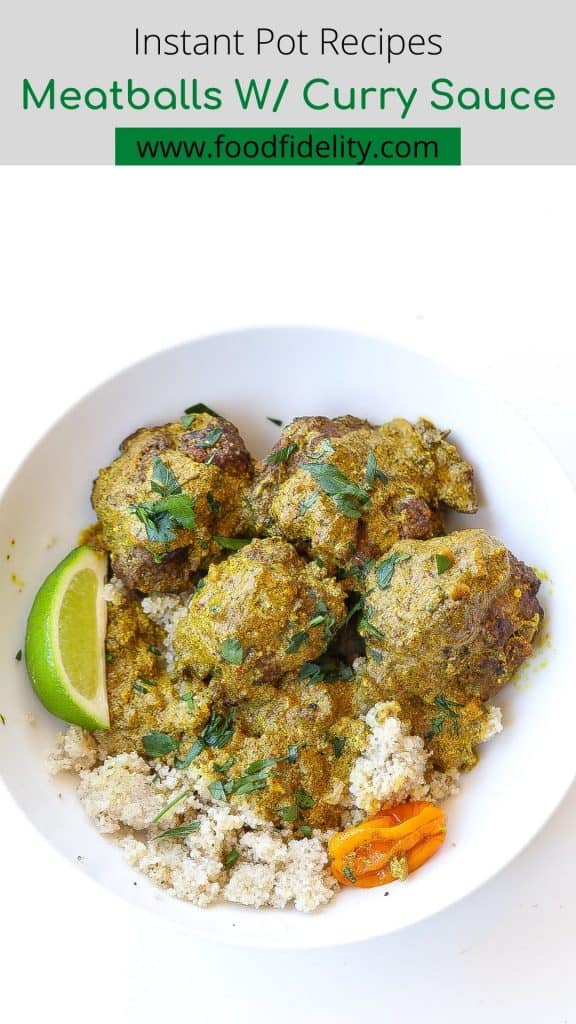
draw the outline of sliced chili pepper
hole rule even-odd
[[[332,874],[344,885],[354,885],[361,888],[389,884],[399,877],[399,866],[408,873],[412,873],[434,854],[444,841],[446,831],[445,816],[441,809],[426,801],[416,801],[399,805],[393,808],[381,810],[377,815],[335,835],[329,840],[328,849]]]

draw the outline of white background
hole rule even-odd
[[[512,403],[545,438],[575,479],[574,171],[570,168],[428,169],[155,169],[25,168],[0,172],[2,388],[0,478],[4,484],[24,453],[54,419],[89,388],[132,360],[189,337],[254,324],[304,323],[368,331],[434,356]],[[508,869],[466,901],[421,925],[387,939],[325,952],[279,953],[201,945],[115,901],[47,849],[4,795],[0,796],[1,850],[0,995],[3,1019],[71,1022],[196,1020],[345,1022],[358,1017],[406,1022],[562,1024],[576,1021],[573,935],[576,921],[576,793],[574,789],[544,831]]]

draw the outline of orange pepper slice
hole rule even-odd
[[[426,801],[414,801],[381,811],[376,815],[331,837],[328,844],[331,871],[341,884],[362,888],[388,884],[398,879],[398,864],[407,873],[411,873],[423,864],[437,851],[444,841],[446,832],[445,815],[441,809]],[[390,864],[397,859],[397,865]]]

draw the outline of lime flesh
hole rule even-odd
[[[91,730],[109,728],[109,718],[105,672],[106,603],[104,596],[104,585],[106,580],[107,556],[84,545],[73,550],[44,581],[35,598],[27,624],[25,648],[26,663],[31,682],[39,698],[49,711],[63,720]]]

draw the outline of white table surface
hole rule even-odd
[[[303,322],[365,329],[434,356],[507,398],[549,443],[576,482],[574,359],[573,169],[479,169],[373,177],[332,170],[321,175],[272,171],[195,176],[46,168],[1,171],[0,180],[3,231],[1,279],[7,286],[0,313],[4,358],[0,476],[3,484],[36,437],[88,387],[138,356],[191,335],[252,324]],[[575,1022],[576,793],[574,788],[544,830],[513,864],[467,900],[423,924],[383,940],[326,951],[275,953],[199,944],[130,909],[85,880],[43,844],[7,798],[0,793],[1,846],[0,1011],[4,1020],[83,1021],[252,1020],[342,1022],[357,1018],[403,1022],[563,1024]]]

